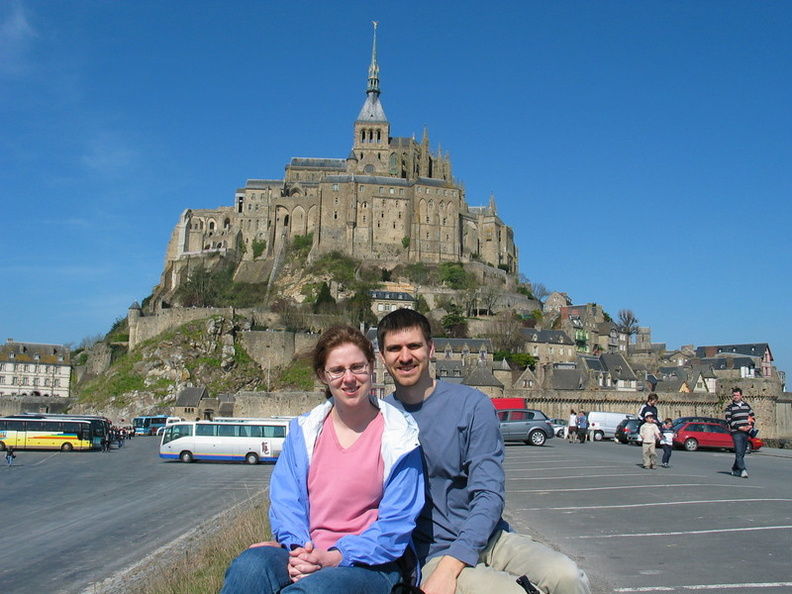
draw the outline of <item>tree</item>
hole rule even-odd
[[[490,335],[494,350],[499,351],[517,352],[523,347],[525,340],[521,331],[523,326],[519,319],[513,314],[509,315],[505,312],[496,320],[491,323],[492,332]]]
[[[617,330],[625,334],[630,338],[638,332],[638,325],[639,321],[631,309],[623,309],[618,311],[618,319]]]
[[[467,338],[467,321],[461,314],[451,313],[442,318],[441,324],[448,335],[453,338]]]
[[[543,302],[545,298],[549,296],[552,292],[542,283],[536,283],[532,285],[532,290],[534,297],[538,300]]]

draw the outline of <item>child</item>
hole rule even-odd
[[[661,433],[663,434],[660,442],[663,450],[663,453],[661,466],[664,468],[668,468],[673,446],[673,439],[674,433],[672,429],[672,421],[670,418],[666,418],[663,422]]]
[[[661,437],[661,433],[655,422],[654,414],[651,412],[646,412],[644,417],[645,421],[640,430],[640,435],[642,440],[643,456],[643,466],[647,469],[654,469],[656,466],[656,443]]]

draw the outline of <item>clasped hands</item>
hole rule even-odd
[[[341,553],[337,550],[327,550],[315,548],[312,542],[308,541],[303,547],[298,547],[289,551],[288,572],[292,581],[295,582],[325,567],[334,567],[339,565],[342,559]],[[269,546],[280,547],[281,545],[275,541],[267,541],[251,545],[251,548],[265,546]]]

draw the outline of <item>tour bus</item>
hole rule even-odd
[[[11,415],[7,418],[40,418],[60,420],[68,420],[73,419],[90,421],[92,428],[92,435],[93,447],[100,450],[102,440],[108,436],[111,428],[112,424],[108,418],[100,415],[83,415],[63,413],[40,413],[26,412],[19,415]]]
[[[144,416],[134,417],[132,420],[132,424],[135,435],[155,435],[158,429],[165,426],[168,418],[168,415],[153,415],[151,416]]]
[[[276,461],[281,452],[290,421],[286,419],[260,419],[179,422],[167,425],[163,433],[160,448],[160,457],[167,459],[179,459],[184,462],[191,462],[196,460],[243,461],[249,464],[255,464],[261,461],[272,462]]]
[[[14,417],[6,417],[0,418],[0,450],[4,450],[9,446],[21,450],[29,450],[36,449],[41,450],[52,449],[64,451],[81,450],[89,450],[93,448],[93,429],[90,420],[70,418],[66,419],[34,418],[20,416]]]

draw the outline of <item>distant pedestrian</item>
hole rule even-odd
[[[585,412],[581,410],[578,414],[577,419],[577,432],[580,443],[585,443],[587,436],[589,424],[588,419]]]
[[[16,456],[14,449],[12,446],[8,445],[6,451],[6,458],[8,466],[9,466],[13,465],[13,462]]]
[[[674,434],[672,425],[672,421],[670,418],[666,418],[663,422],[661,430],[662,437],[660,442],[663,450],[663,454],[661,464],[662,468],[668,468],[670,459],[672,454],[673,444],[673,438]]]
[[[644,424],[640,427],[640,434],[642,442],[643,466],[646,469],[654,469],[656,466],[656,442],[661,439],[661,433],[655,422],[654,413],[646,411]]]
[[[725,408],[725,418],[731,433],[735,451],[735,459],[732,468],[732,475],[748,479],[748,474],[744,460],[748,444],[750,431],[754,428],[755,415],[753,410],[749,404],[743,400],[742,390],[736,387],[732,391],[732,402]]]
[[[571,408],[567,429],[567,438],[570,443],[577,440],[577,413]]]
[[[658,411],[656,406],[659,399],[656,393],[650,393],[647,398],[647,402],[643,405],[639,411],[638,416],[640,420],[640,424],[646,422],[645,416],[646,418],[647,413],[652,413],[655,420],[659,419]]]

